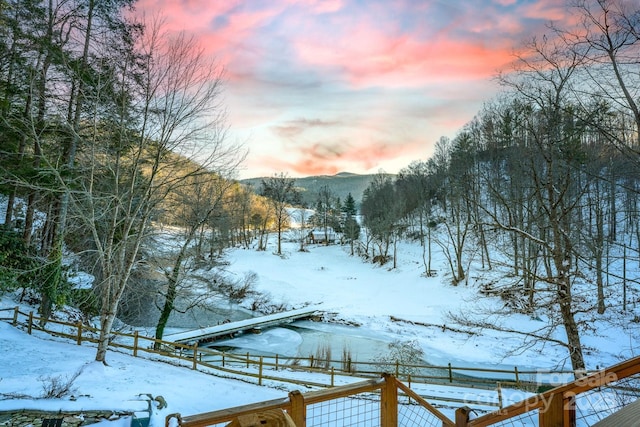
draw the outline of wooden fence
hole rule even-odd
[[[318,425],[339,425],[341,421],[325,422],[330,417],[353,417],[351,402],[336,404],[335,400],[346,399],[359,401],[364,409],[356,408],[357,418],[364,417],[363,423],[354,421],[353,425],[379,425],[383,427],[394,427],[402,425],[477,427],[520,424],[527,425],[572,427],[578,425],[588,425],[636,400],[640,395],[640,356],[614,366],[533,396],[525,400],[473,419],[469,417],[471,410],[465,405],[477,403],[487,406],[487,402],[460,401],[453,421],[449,420],[407,385],[392,375],[384,374],[382,379],[378,378],[358,383],[305,394],[293,391],[287,398],[209,413],[183,417],[179,414],[173,414],[166,419],[176,419],[182,427],[202,427],[236,420],[241,416],[276,410],[286,413],[298,427],[315,425],[310,421],[318,419]],[[114,332],[110,347],[131,351],[136,358],[141,351],[185,361],[190,368],[207,372],[206,368],[256,378],[258,383],[269,380],[322,387],[333,387],[335,374],[358,376],[364,374],[316,368],[311,357],[307,366],[290,362],[301,358],[280,358],[266,363],[265,357],[239,356],[183,344],[168,342],[139,335]],[[79,346],[85,341],[96,342],[98,330],[81,324],[49,320],[47,325],[63,326],[60,330],[41,328],[37,323],[40,319],[32,313],[24,314],[17,308],[3,311],[13,311],[12,317],[0,317],[16,326],[21,325],[31,334],[34,329],[75,340]],[[478,382],[486,383],[486,378],[482,380],[456,377],[455,373],[465,371],[496,375],[514,374],[516,381],[512,383],[523,387],[532,387],[533,383],[518,377],[526,372],[485,369],[457,368],[450,365],[441,368],[448,375],[419,378],[426,383],[451,384],[457,381],[467,387],[478,386]],[[274,375],[264,375],[265,366],[275,371],[300,370],[324,373],[330,378],[330,383],[317,383]],[[408,366],[396,363],[399,372]],[[398,405],[400,395],[405,399],[402,405]],[[206,359],[213,355],[216,364]],[[436,397],[426,399],[453,401]],[[156,343],[160,344],[160,350],[153,349]],[[377,394],[379,398],[371,398],[371,393]],[[237,370],[240,364],[247,370]],[[566,372],[550,373],[557,376]],[[129,342],[118,342],[119,338]]]
[[[161,340],[134,332],[129,334],[113,330],[109,348],[131,353],[136,358],[141,352],[157,356],[162,359],[176,359],[192,369],[205,372],[218,371],[236,377],[253,378],[259,386],[266,381],[284,382],[292,384],[325,388],[335,386],[337,377],[378,378],[384,372],[393,374],[399,380],[410,384],[428,384],[449,385],[495,391],[496,395],[488,403],[486,400],[475,402],[479,405],[501,407],[503,400],[502,389],[507,387],[535,392],[540,385],[537,371],[507,370],[480,368],[456,367],[450,363],[446,366],[433,366],[399,363],[360,362],[352,360],[327,360],[312,356],[306,357],[262,356],[248,354],[235,354],[198,346]],[[30,335],[34,329],[73,340],[79,345],[85,342],[98,343],[99,330],[79,322],[73,323],[50,319],[42,326],[42,319],[31,312],[25,313],[16,307],[11,309],[0,309],[0,320],[10,321],[14,326],[22,325]],[[311,381],[307,378],[295,378],[297,372],[309,372],[322,374],[317,381]],[[450,397],[426,396],[438,400],[459,403],[456,399]],[[561,375],[572,375],[571,371],[547,373],[555,378]],[[2,312],[12,313],[2,318]]]

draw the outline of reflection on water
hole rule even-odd
[[[195,329],[212,326],[226,322],[244,320],[250,318],[255,317],[253,312],[233,304],[228,304],[225,306],[218,306],[209,308],[201,307],[195,307],[190,309],[183,313],[177,310],[172,312],[167,323],[167,328],[174,328]],[[121,313],[119,317],[127,324],[138,327],[155,327],[161,313],[154,307],[143,310],[132,311],[123,314]]]
[[[298,356],[305,357],[317,354],[319,350],[329,349],[332,359],[341,360],[344,354],[350,355],[352,360],[363,361],[373,361],[379,359],[388,353],[388,342],[380,339],[367,331],[360,328],[340,325],[319,324],[314,322],[304,321],[294,323],[291,328],[301,334],[303,338],[298,350]]]

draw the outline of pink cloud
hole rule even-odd
[[[135,13],[139,15],[160,13],[165,19],[168,31],[186,31],[199,33],[207,30],[211,22],[215,17],[222,16],[230,12],[237,5],[238,1],[212,2],[197,0],[139,0],[135,4]]]
[[[170,33],[184,31],[195,36],[208,54],[215,57],[228,69],[227,78],[232,80],[243,76],[233,71],[251,69],[260,57],[266,54],[255,40],[260,40],[259,30],[282,12],[283,6],[276,3],[270,8],[254,10],[244,6],[245,2],[239,0],[215,2],[204,0],[140,0],[136,5],[136,15],[141,16],[148,14],[161,14],[165,22],[165,30]],[[252,55],[242,55],[242,52],[254,51]],[[251,57],[256,58],[253,62],[248,62]]]
[[[292,5],[301,6],[315,13],[320,14],[336,12],[342,9],[345,5],[345,0],[289,0]]]
[[[513,61],[512,48],[522,40],[534,35],[551,19],[566,19],[565,0],[541,0],[523,5],[515,0],[488,0],[483,2],[391,0],[352,1],[348,0],[276,0],[265,2],[238,0],[138,0],[138,13],[162,10],[170,31],[186,30],[197,37],[205,49],[226,68],[225,106],[229,108],[230,126],[245,140],[255,145],[247,163],[252,169],[289,171],[303,175],[354,170],[361,172],[406,159],[426,157],[429,146],[443,134],[451,136],[479,110],[482,101],[490,98],[495,90],[488,81],[499,69]]]
[[[571,17],[567,10],[568,2],[561,0],[539,0],[533,3],[530,3],[518,8],[518,13],[521,13],[523,17],[531,19],[536,19],[548,21],[563,21]]]
[[[443,35],[424,42],[406,35],[393,37],[369,26],[363,24],[349,33],[343,46],[338,50],[331,44],[308,39],[296,41],[296,50],[300,58],[310,65],[344,73],[349,82],[355,86],[379,85],[402,86],[422,85],[436,81],[445,81],[475,79],[485,79],[494,75],[497,69],[511,60],[511,50],[508,44],[488,46],[476,41],[453,40]]]

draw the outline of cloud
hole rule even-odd
[[[317,119],[305,119],[301,118],[301,119],[292,120],[288,121],[281,125],[273,126],[273,130],[275,134],[284,138],[292,138],[300,135],[309,129],[318,128],[324,129],[330,127],[338,126],[341,124],[337,121],[328,121]]]
[[[289,144],[279,151],[282,155],[265,154],[260,156],[256,164],[268,164],[273,170],[288,171],[301,176],[320,174],[334,174],[344,170],[376,171],[391,163],[396,159],[407,155],[414,156],[421,151],[426,152],[426,143],[422,140],[403,140],[400,144],[392,139],[386,140],[377,140],[370,134],[367,138],[359,139],[338,138],[308,142],[300,141]]]
[[[512,51],[520,42],[541,32],[550,20],[567,20],[566,0],[366,0],[231,0],[225,1],[193,0],[138,0],[137,13],[150,13],[162,9],[171,31],[185,30],[196,36],[204,47],[226,69],[225,100],[233,137],[248,144],[251,151],[246,163],[249,176],[280,171],[300,174],[333,173],[345,170],[360,172],[385,168],[390,170],[405,166],[413,159],[427,157],[434,142],[444,135],[452,137],[498,91],[491,78],[513,61]]]
[[[360,22],[337,36],[340,40],[331,37],[323,39],[315,36],[303,37],[294,40],[295,51],[299,59],[310,68],[318,68],[342,78],[353,87],[377,86],[400,87],[421,86],[435,81],[446,82],[473,79],[485,79],[494,75],[501,66],[509,62],[511,57],[510,43],[503,41],[499,43],[478,38],[460,39],[452,38],[448,32],[434,34],[427,39],[404,33],[396,34],[389,34],[381,30],[374,22]]]
[[[339,11],[344,8],[345,4],[345,0],[290,0],[291,5],[299,5],[313,13],[320,14],[333,13]]]

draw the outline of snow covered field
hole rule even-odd
[[[227,252],[227,272],[240,278],[249,271],[258,274],[255,290],[268,295],[271,302],[291,309],[310,304],[319,304],[329,318],[359,325],[363,336],[377,337],[385,341],[411,341],[421,348],[429,362],[440,365],[499,367],[527,369],[571,369],[566,349],[550,343],[530,345],[522,349],[522,337],[487,330],[475,335],[455,332],[443,326],[450,326],[447,313],[471,310],[479,304],[486,308],[503,304],[500,299],[478,299],[478,285],[492,279],[495,272],[472,269],[468,284],[454,286],[449,283],[445,259],[434,253],[433,267],[438,275],[424,278],[419,244],[407,243],[399,245],[398,268],[375,265],[349,255],[348,246],[309,246],[307,252],[299,252],[297,242],[285,244],[283,256],[276,256],[271,248],[265,251],[234,249]],[[22,408],[56,410],[68,407],[94,409],[126,409],[140,404],[138,394],[163,395],[169,406],[155,414],[157,425],[162,425],[165,414],[179,412],[186,415],[287,396],[287,390],[263,387],[195,372],[182,368],[111,352],[107,355],[108,367],[94,362],[95,348],[43,335],[31,336],[0,321],[0,410]],[[593,324],[593,332],[583,337],[588,365],[592,368],[607,366],[636,354],[638,349],[638,324],[622,319],[611,319]],[[51,378],[69,378],[77,372],[81,372],[74,382],[74,399],[41,399],[43,385]],[[519,330],[536,330],[546,318],[514,314],[506,318],[492,319]],[[295,333],[264,334],[262,345],[277,348],[298,346]],[[0,300],[0,308],[14,307],[16,303],[10,294]],[[562,331],[557,331],[557,338],[562,339]]]

